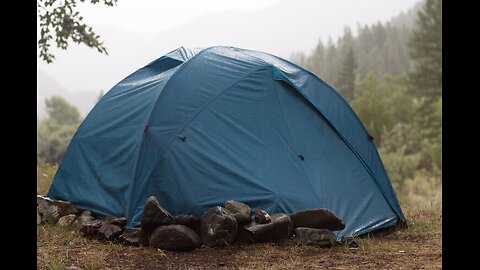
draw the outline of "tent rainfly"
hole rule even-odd
[[[271,213],[282,212],[286,213],[313,208],[328,208],[337,214],[347,225],[343,230],[336,232],[338,240],[344,236],[357,236],[406,221],[374,143],[354,111],[333,88],[311,73],[283,59],[263,52],[219,46],[202,49],[179,48],[150,63],[119,82],[99,101],[83,122],[72,139],[56,174],[47,196],[72,202],[80,209],[87,209],[101,216],[123,216],[127,218],[127,228],[139,225],[146,199],[153,194],[161,204],[173,214],[188,214],[199,215],[211,207],[224,204],[226,200],[234,199],[254,207],[260,207]]]

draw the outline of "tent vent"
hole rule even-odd
[[[186,136],[184,135],[177,135],[177,137],[181,140],[185,142],[186,138]]]
[[[299,154],[298,157],[302,160],[304,160],[304,156],[301,154]]]

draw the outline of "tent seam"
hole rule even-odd
[[[208,48],[199,52],[191,58],[182,63],[178,69],[168,80],[157,97],[148,116],[148,118],[146,122],[146,127],[150,123],[152,115],[156,108],[158,104],[160,97],[171,83],[173,79],[175,79],[177,74],[188,66],[196,57],[204,52],[210,48]],[[140,146],[138,152],[138,157],[135,165],[134,178],[131,184],[133,187],[137,181],[138,175],[138,171],[139,169],[141,156],[145,146],[145,134],[143,131],[140,137]],[[130,205],[127,209],[130,213]],[[131,210],[135,212],[135,209]],[[132,198],[130,198],[131,202]]]

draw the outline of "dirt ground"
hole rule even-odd
[[[37,264],[39,269],[64,269],[70,266],[76,266],[82,269],[442,269],[442,245],[441,212],[440,208],[422,209],[404,208],[410,226],[406,229],[398,230],[383,236],[370,236],[357,239],[358,247],[349,247],[345,245],[339,245],[329,249],[298,246],[288,241],[275,243],[235,246],[220,248],[213,248],[203,247],[198,250],[190,252],[173,252],[143,247],[132,247],[86,239],[80,236],[76,230],[49,225],[37,225]]]

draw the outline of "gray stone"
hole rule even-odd
[[[52,224],[56,224],[58,221],[60,217],[60,216],[58,212],[58,207],[55,205],[51,204],[46,207],[46,211],[43,214],[43,220],[47,223]]]
[[[57,224],[58,220],[60,217],[58,213],[58,207],[53,204],[53,200],[50,199],[50,198],[39,195],[37,195],[37,209],[39,214],[41,218],[41,223],[44,222],[52,224]]]
[[[187,227],[183,225],[166,225],[160,226],[154,230],[150,237],[150,246],[166,250],[181,251],[189,251],[201,247],[202,243],[201,239],[196,232]]]
[[[249,240],[249,242],[273,242],[289,238],[292,232],[293,226],[291,221],[288,215],[281,213],[271,215],[271,222],[263,224],[259,224],[254,221],[252,221],[242,227],[246,231],[242,231],[243,238]]]
[[[148,235],[156,228],[161,225],[166,225],[173,224],[175,221],[174,217],[166,210],[160,206],[158,201],[155,196],[150,196],[147,200],[145,204],[141,221],[141,227]]]
[[[82,235],[86,237],[93,238],[94,238],[98,237],[98,233],[103,223],[99,220],[94,220],[92,221],[82,225],[80,229],[81,236]]]
[[[77,229],[81,229],[83,226],[88,224],[94,221],[95,220],[93,216],[89,215],[85,215],[81,214],[83,215],[78,216],[75,220],[73,224]]]
[[[332,231],[341,230],[345,228],[344,222],[331,211],[329,209],[321,208],[314,209],[309,209],[297,212],[290,214],[290,219],[292,220],[294,228],[300,227],[304,227],[320,229],[328,229]]]
[[[54,200],[45,196],[39,195],[37,195],[37,204],[39,207],[40,214],[44,214],[42,213],[48,211],[48,206],[53,205],[57,206],[57,210],[59,217],[62,217],[71,214],[77,214],[78,212],[77,208],[71,203],[66,201],[58,200]]]
[[[39,200],[37,196],[37,210],[40,216],[40,217],[44,217],[42,216],[47,212],[48,204],[49,206],[48,202],[43,200]]]
[[[127,219],[124,217],[118,217],[110,216],[106,218],[105,221],[106,222],[110,224],[116,225],[122,227],[124,227],[126,225]]]
[[[104,221],[98,230],[98,234],[102,239],[109,240],[115,240],[119,238],[122,233],[123,229],[123,228],[117,225]]]
[[[234,216],[236,220],[238,225],[244,224],[249,222],[250,221],[250,217],[251,209],[248,205],[237,201],[231,200],[227,200],[224,206],[224,207],[231,212]]]
[[[144,231],[140,228],[128,228],[123,231],[123,232],[120,238],[125,243],[129,245],[140,246],[140,245],[144,246],[148,246],[149,244],[148,237]]]
[[[256,208],[255,215],[255,222],[259,224],[265,224],[271,222],[271,216],[264,210],[260,208]]]
[[[235,218],[233,214],[228,210],[220,206],[216,206],[208,210],[201,215],[200,220],[200,236],[202,240],[206,245],[213,246],[223,246],[228,245],[233,243],[236,237],[238,226]]]
[[[330,230],[326,229],[318,229],[302,227],[294,228],[295,237],[293,238],[293,242],[303,245],[310,245],[322,247],[330,247],[336,243],[336,237]]]
[[[40,214],[41,215],[43,216],[47,211],[48,207],[52,204],[53,204],[53,200],[47,197],[39,195],[37,195],[37,207]]]
[[[175,216],[175,224],[183,225],[186,226],[195,231],[198,231],[199,221],[196,217],[192,215],[188,215],[182,214],[183,215],[179,215]]]
[[[42,220],[42,219],[39,213],[39,209],[38,208],[40,207],[37,206],[37,225],[41,224]]]
[[[87,210],[83,211],[80,215],[81,216],[93,216],[91,212]]]
[[[68,226],[72,225],[75,220],[78,217],[74,214],[71,214],[64,216],[59,219],[57,224],[61,226]]]

